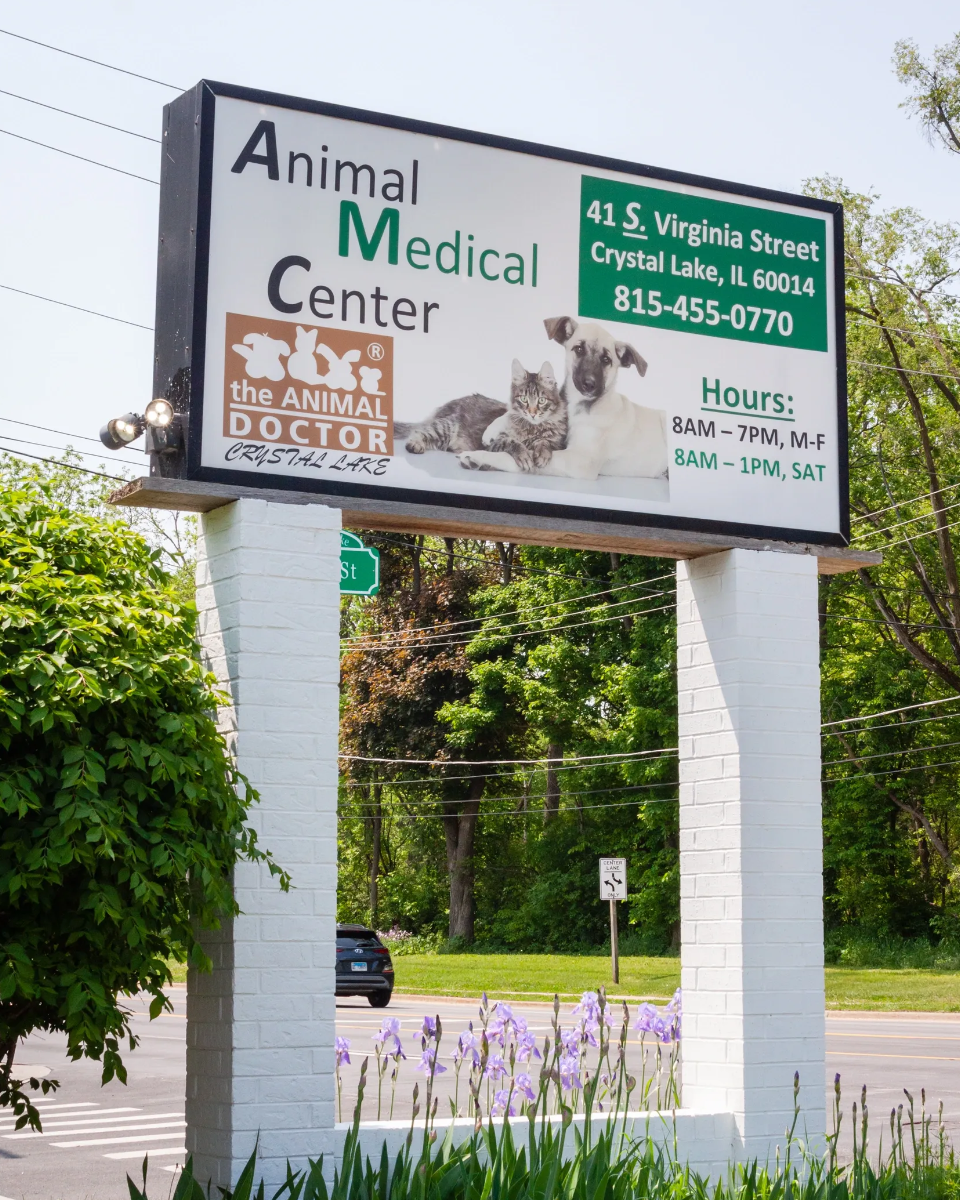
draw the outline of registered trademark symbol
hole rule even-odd
[[[385,353],[383,347],[379,343],[373,342],[367,347],[367,355],[371,360],[376,361],[383,359]]]

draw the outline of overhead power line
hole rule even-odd
[[[882,543],[879,548],[887,551],[893,548],[910,543],[921,538],[929,536],[952,529],[960,525],[960,521],[955,521],[945,525],[941,528],[936,528],[903,538],[897,541],[890,543]]]
[[[92,124],[157,144],[162,144],[162,140],[120,127],[68,110],[62,109],[44,102],[2,89],[0,89],[0,94],[8,96],[61,114],[70,116]]]
[[[957,378],[950,374],[941,373],[869,362],[865,360],[859,360],[847,359],[848,363],[874,369],[884,370],[896,373],[903,373],[950,380],[957,384]]]
[[[950,334],[944,335],[939,335],[920,330],[915,330],[891,326],[854,317],[848,320],[847,324],[882,332],[900,333],[915,337],[922,337],[937,341],[949,342],[954,335]]]
[[[858,716],[839,719],[823,723],[822,728],[833,727],[839,725],[863,721],[894,714],[948,703],[953,701],[960,700],[960,694],[941,699],[918,703]]]
[[[833,759],[823,763],[825,767],[837,765],[844,763],[858,763],[880,758],[901,755],[913,754],[930,751],[936,751],[960,745],[960,740],[939,744],[887,751],[874,754]]]
[[[481,625],[469,638],[468,643],[484,635],[493,636],[507,633],[511,630],[540,621],[560,620],[585,614],[601,607],[607,611],[674,593],[665,590],[606,605],[600,603],[578,610],[534,617],[502,625],[491,625],[486,622],[496,621],[497,617],[478,617],[456,624],[469,623]],[[362,651],[406,644],[408,637],[416,648],[466,644],[468,642],[451,642],[447,639],[463,636],[465,631],[459,630],[444,634],[434,634],[432,626],[384,633],[387,642],[377,641],[368,636],[355,639],[342,639],[342,641],[364,641],[363,645],[349,645],[349,649]],[[615,615],[624,618],[635,615],[631,612],[623,612]],[[555,607],[567,602],[557,601],[552,604],[538,607]],[[549,632],[549,630],[539,630],[535,632]]]
[[[443,629],[495,620],[525,612],[533,612],[548,608],[594,598],[598,598],[627,589],[645,587],[652,583],[669,578],[674,578],[672,574],[651,579],[604,589],[597,592],[559,599],[525,609],[517,609],[454,621],[437,623],[420,629],[415,627],[408,630],[388,631],[377,633],[352,635],[341,639],[341,643],[364,642],[375,645],[374,639],[379,638],[394,637],[397,632],[426,633],[431,636]],[[650,598],[668,593],[664,591],[655,593]],[[628,600],[621,603],[637,602]],[[637,600],[645,598],[638,596]]]
[[[6,453],[12,457],[28,458],[66,469],[121,482],[128,482],[126,477],[111,475],[45,457],[32,454],[22,451],[7,450],[1,452]]]
[[[664,780],[640,785],[621,784],[617,786],[582,790],[565,791],[560,793],[560,797],[576,797],[588,795],[607,794],[613,792],[626,793],[660,787],[678,787],[677,780]],[[466,798],[447,799],[445,803],[459,805],[477,803],[485,806],[495,803],[531,799],[528,792],[505,796],[481,797],[473,800]],[[363,809],[376,808],[376,804],[371,802],[353,801],[350,807]],[[435,803],[435,801],[425,800],[425,804]]]
[[[100,162],[51,145],[1,128],[0,133],[17,139],[61,154],[114,172],[159,186],[159,181]]]
[[[0,417],[0,421],[63,436],[91,442],[99,446],[103,449],[103,445],[99,438],[94,438],[34,424],[6,417]]]
[[[933,491],[923,493],[913,498],[895,502],[885,507],[853,518],[854,523],[864,521],[874,516],[921,501],[928,500],[932,497],[960,487],[960,482]]]
[[[0,283],[0,289],[26,296],[60,306],[68,308],[105,319],[153,332],[153,328],[121,318],[44,296]]]
[[[840,775],[823,779],[823,783],[844,782],[862,778],[871,778],[885,776],[892,774],[902,774],[928,770],[960,764],[960,759],[930,764],[925,764],[909,767],[904,767],[876,772],[872,771],[860,773],[855,775]]]
[[[343,760],[380,763],[396,765],[423,765],[428,766],[533,765],[555,761],[545,757],[531,759],[453,760],[367,757],[356,755],[339,754],[338,758]],[[595,755],[578,756],[577,762],[593,762],[598,760],[625,759],[634,759],[667,753],[676,753],[679,747],[672,747],[644,751],[618,752]]]
[[[188,89],[164,82],[151,77],[70,51],[5,29],[0,29],[0,34],[8,36],[107,69],[180,92]]]
[[[14,442],[64,452],[69,450],[82,456],[98,457],[102,458],[102,454],[95,454],[91,451],[78,450],[72,447],[63,447],[47,443],[42,443],[23,438],[17,437],[0,432],[0,441]],[[133,460],[122,458],[116,460],[135,466],[143,465]]]
[[[583,812],[598,809],[616,808],[629,806],[668,803],[673,804],[678,803],[678,797],[669,797],[665,798],[639,798],[627,801],[608,803],[577,805],[577,812]],[[542,810],[537,807],[523,810],[499,810],[483,814],[485,819],[505,817],[542,817]],[[397,819],[405,821],[427,819],[440,820],[444,819],[444,814],[432,813],[402,813]],[[338,820],[366,821],[370,819],[362,815],[338,815]]]
[[[394,643],[386,643],[365,647],[347,647],[345,652],[365,654],[395,649],[407,649],[413,651],[428,649],[446,650],[473,644],[485,635],[490,638],[496,638],[499,632],[495,629],[488,631],[480,630],[472,637],[459,641],[436,640],[432,641],[408,641],[399,640]],[[611,621],[622,621],[627,618],[641,617],[676,608],[676,603],[604,617],[599,617],[594,620],[574,623],[569,625],[558,625],[550,628],[529,630],[516,633],[505,633],[501,636],[512,639],[550,634],[564,633],[568,630],[607,623]],[[555,618],[540,618],[562,620],[562,616]],[[639,597],[634,603],[645,598]]]
[[[928,513],[920,514],[916,517],[906,519],[887,526],[870,530],[855,537],[852,541],[857,542],[869,537],[883,534],[908,524],[934,517],[939,514],[960,507],[959,501]]]

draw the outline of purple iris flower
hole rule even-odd
[[[506,1088],[495,1092],[493,1105],[491,1111],[493,1116],[502,1115],[505,1111],[508,1116],[516,1116],[516,1109],[513,1103],[510,1103],[510,1094]]]
[[[489,1055],[483,1077],[492,1079],[494,1082],[506,1073],[506,1069],[503,1056],[497,1053]]]
[[[519,1073],[515,1079],[515,1090],[531,1102],[535,1100],[535,1096],[530,1075],[525,1073]]]
[[[566,1054],[561,1057],[558,1065],[563,1089],[568,1091],[572,1086],[582,1090],[583,1085],[579,1078],[579,1056]]]
[[[335,1048],[336,1066],[339,1068],[343,1063],[350,1064],[351,1059],[349,1055],[350,1041],[346,1037],[337,1036],[335,1040]]]
[[[432,1072],[437,1074],[446,1072],[447,1068],[436,1062],[436,1051],[433,1047],[428,1047],[423,1050],[420,1061],[415,1069],[422,1070],[428,1074]]]
[[[517,1038],[517,1059],[522,1062],[529,1061],[531,1056],[540,1059],[542,1057],[536,1045],[536,1036],[531,1032],[525,1031]]]
[[[429,1039],[436,1036],[436,1018],[425,1015],[423,1019],[423,1024],[422,1029],[423,1035]]]
[[[469,1058],[474,1066],[479,1065],[480,1059],[478,1048],[478,1040],[471,1030],[467,1030],[460,1034],[457,1047],[451,1056],[457,1063]]]

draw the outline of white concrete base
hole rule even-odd
[[[678,1162],[711,1179],[723,1178],[727,1174],[737,1139],[735,1119],[731,1113],[694,1113],[687,1110],[672,1112],[632,1112],[621,1114],[617,1121],[617,1128],[623,1127],[627,1137],[636,1140],[650,1139],[654,1145],[673,1155],[675,1138]],[[410,1120],[361,1123],[360,1129],[361,1154],[376,1166],[385,1145],[389,1160],[395,1160],[403,1146],[411,1127]],[[470,1139],[476,1125],[472,1118],[449,1119],[434,1121],[438,1146],[451,1130],[454,1145]],[[584,1114],[575,1114],[564,1145],[565,1157],[569,1158],[575,1150],[574,1129],[583,1132],[585,1121]],[[526,1116],[508,1119],[516,1141],[525,1144],[530,1125]],[[338,1123],[336,1127],[336,1148],[338,1165],[342,1161],[344,1142],[351,1127],[349,1123]],[[424,1126],[421,1116],[414,1128],[413,1152],[417,1155],[422,1144]],[[603,1128],[607,1119],[603,1114],[594,1114],[591,1121],[594,1133]],[[547,1119],[554,1127],[561,1121],[558,1115]],[[502,1127],[503,1118],[493,1121],[495,1127]]]
[[[824,1012],[819,645],[816,560],[802,556],[739,549],[678,564],[678,652],[684,1104],[692,1110],[735,1114],[738,1158],[767,1160],[793,1120],[793,1072],[800,1072],[802,1115],[800,1126],[815,1144],[824,1133]]]
[[[285,895],[265,867],[242,862],[235,871],[235,893],[242,914],[202,940],[214,962],[213,975],[190,971],[187,986],[187,1150],[194,1155],[196,1178],[232,1186],[260,1136],[260,1170],[269,1184],[283,1181],[288,1157],[294,1167],[306,1167],[307,1157],[333,1153],[334,1099],[336,847],[339,646],[340,512],[320,505],[298,506],[243,499],[203,516],[203,544],[198,570],[199,633],[205,660],[233,700],[219,715],[240,768],[261,796],[249,815],[261,843],[293,877],[293,888]]]

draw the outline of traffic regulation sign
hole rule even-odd
[[[615,900],[625,900],[627,896],[627,881],[626,858],[600,858],[600,894],[602,899]]]
[[[341,564],[340,593],[370,596],[378,594],[380,582],[380,560],[378,550],[364,546],[360,538],[349,532],[341,531]]]

